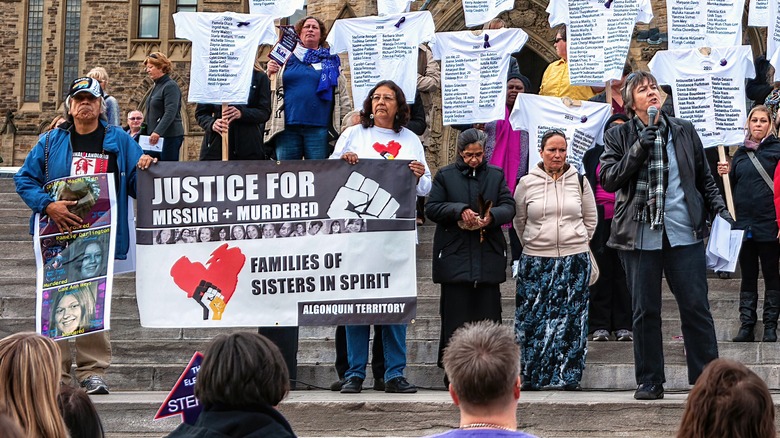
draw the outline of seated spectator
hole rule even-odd
[[[203,410],[194,425],[182,424],[171,433],[169,437],[219,436],[223,437],[295,437],[293,430],[285,418],[275,408],[289,392],[289,376],[285,362],[279,349],[265,337],[256,333],[241,332],[228,335],[222,334],[215,337],[206,350],[195,387],[195,395],[203,406]]]
[[[70,386],[61,386],[58,401],[59,408],[66,425],[70,433],[70,438],[102,438],[105,436],[102,423],[95,407],[90,398],[85,392]]]
[[[743,364],[729,359],[715,359],[707,365],[689,394],[677,438],[733,437],[752,438],[772,438],[776,436],[775,425],[775,411],[773,401],[765,382]]]
[[[27,437],[53,438],[68,437],[68,432],[57,405],[57,392],[59,388],[60,351],[52,340],[31,332],[12,334],[0,340],[0,412],[5,412],[22,430]],[[3,427],[2,434],[7,431]]]
[[[518,437],[533,438],[533,436],[517,430],[516,410],[520,394],[520,353],[511,329],[490,321],[482,321],[471,324],[467,324],[455,332],[444,354],[443,360],[445,371],[450,380],[449,391],[453,401],[460,411],[460,428],[433,436],[438,437]]]

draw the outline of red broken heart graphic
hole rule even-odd
[[[185,255],[176,261],[169,272],[176,284],[187,293],[188,298],[192,298],[201,281],[205,281],[217,287],[224,298],[225,305],[229,302],[236,288],[238,281],[237,277],[245,262],[246,258],[239,248],[229,248],[227,243],[217,248],[212,254],[205,266],[199,262],[191,262]]]
[[[374,143],[373,148],[376,151],[383,157],[386,159],[393,159],[397,157],[399,153],[402,146],[394,140],[390,140],[387,146],[386,146],[378,142]]]

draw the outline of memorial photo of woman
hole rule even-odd
[[[157,232],[155,239],[155,244],[171,244],[175,243],[174,234],[171,229],[162,229]]]
[[[231,229],[232,240],[244,240],[245,238],[245,230],[244,226],[240,225],[234,225]]]
[[[330,230],[329,234],[338,234],[342,233],[342,230],[343,226],[341,221],[337,219],[331,221],[329,226],[329,230]]]
[[[51,337],[59,337],[68,336],[89,332],[92,327],[95,316],[95,304],[97,288],[96,282],[81,283],[76,289],[62,291],[57,294],[52,302],[49,322],[50,326],[49,332]]]
[[[84,238],[77,238],[75,242],[69,247],[69,263],[71,275],[68,277],[74,281],[84,280],[106,275],[108,257],[104,256],[108,253],[108,234],[104,234],[99,236],[92,236]]]

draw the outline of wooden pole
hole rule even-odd
[[[727,208],[733,219],[737,220],[736,219],[732,193],[730,184],[729,173],[722,175],[724,185],[724,189],[726,200]],[[718,153],[720,162],[726,162],[727,160],[725,151],[725,147],[722,145],[717,145]]]
[[[229,144],[228,131],[229,127],[226,125],[225,131],[222,135],[222,161],[228,161],[229,156],[228,153]],[[223,119],[228,107],[228,104],[223,102],[221,112]]]

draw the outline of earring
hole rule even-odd
[[[370,114],[369,117],[372,121],[374,118],[374,114]]]

